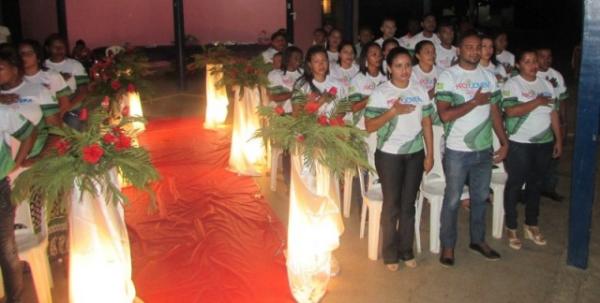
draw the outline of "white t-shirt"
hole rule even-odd
[[[303,103],[307,101],[310,95],[314,93],[319,95],[330,91],[334,86],[337,91],[334,101],[322,104],[317,113],[320,115],[325,115],[329,117],[333,116],[336,105],[342,100],[348,97],[348,91],[344,86],[329,75],[328,75],[323,82],[320,82],[315,79],[311,80],[317,91],[313,91],[308,83],[301,83],[295,86],[292,97],[292,103]]]
[[[330,76],[343,85],[348,89],[350,88],[352,78],[359,72],[359,68],[357,64],[353,63],[350,68],[346,69],[337,63],[330,65]]]
[[[59,106],[56,99],[47,88],[39,84],[32,83],[27,81],[21,81],[23,82],[13,89],[0,91],[1,94],[15,94],[19,96],[19,98],[17,102],[8,106],[12,108],[25,117],[32,123],[35,125],[39,124],[43,117],[51,116],[59,112]]]
[[[420,32],[410,39],[410,42],[407,48],[413,50],[415,49],[416,45],[420,42],[424,40],[428,40],[432,42],[433,42],[434,45],[441,44],[441,40],[438,37],[436,33],[432,33],[432,37],[428,37],[424,36],[423,32]]]
[[[275,48],[271,47],[269,47],[269,48],[262,52],[262,56],[265,63],[271,63],[273,62],[273,58],[276,53],[278,53],[278,52]]]
[[[8,42],[8,37],[10,37],[11,33],[8,27],[0,25],[0,43],[4,43]]]
[[[84,67],[78,60],[67,58],[61,62],[57,63],[50,61],[50,59],[46,59],[44,65],[49,69],[55,72],[60,73],[68,73],[72,75],[66,82],[69,87],[73,93],[76,91],[79,86],[89,83],[89,79]]]
[[[19,141],[25,140],[31,133],[34,128],[33,124],[13,109],[6,105],[0,105],[0,179],[5,178],[15,165],[13,154],[11,147],[11,142],[13,138]]]
[[[410,43],[413,36],[409,34],[406,34],[398,39],[400,46],[408,49],[409,48],[411,44]]]
[[[65,96],[71,96],[72,92],[70,88],[59,73],[48,70],[47,71],[41,70],[34,75],[30,76],[25,75],[24,77],[26,81],[44,86],[45,87],[50,90],[51,93],[58,98]]]
[[[450,50],[445,48],[445,47],[440,44],[434,44],[436,52],[436,66],[442,69],[448,69],[457,58],[457,49],[455,46],[451,46]]]
[[[554,69],[550,67],[546,72],[538,70],[537,77],[544,79],[550,82],[554,89],[559,102],[568,98],[568,94],[567,89],[563,76],[559,72]],[[552,83],[552,82],[556,82],[556,86]],[[552,80],[555,79],[556,81]]]
[[[291,72],[289,70],[284,73],[281,69],[276,69],[269,72],[268,77],[269,83],[268,90],[271,95],[275,95],[287,93],[291,93],[295,82],[302,74],[300,70]],[[271,101],[269,104],[274,107],[278,104],[281,104],[286,113],[291,113],[292,109],[291,98],[281,102],[277,102]]]
[[[327,50],[328,59],[329,61],[330,67],[330,69],[332,65],[337,63],[339,59],[339,52],[332,52],[329,50]]]
[[[377,149],[390,154],[411,154],[423,150],[424,146],[422,124],[422,119],[432,114],[433,110],[433,106],[426,92],[419,86],[411,82],[406,88],[400,88],[396,86],[390,81],[387,81],[377,87],[370,97],[365,110],[365,118],[374,118],[383,114],[393,106],[395,102],[400,102],[404,104],[411,104],[416,106],[415,110],[411,113],[398,115],[390,120],[377,130]]]
[[[505,120],[506,129],[510,140],[521,143],[548,143],[554,140],[553,132],[551,128],[551,114],[553,110],[558,110],[557,97],[551,83],[542,78],[537,77],[536,80],[530,82],[517,75],[506,82],[502,90],[502,98],[501,107],[504,109],[534,100],[539,95],[543,95],[556,101],[549,106],[539,106],[529,113],[523,116],[507,117]]]
[[[512,67],[514,67],[515,63],[515,55],[510,52],[506,50],[503,50],[501,53],[497,54],[496,55],[496,60],[500,63],[505,65],[509,65]]]
[[[365,98],[371,95],[376,88],[382,83],[388,80],[381,72],[375,78],[368,73],[364,74],[359,72],[353,79],[352,77],[349,93],[349,97],[352,102],[360,102]],[[364,109],[354,113],[352,118],[354,124],[361,129],[365,130],[364,117]]]
[[[434,66],[432,70],[428,73],[423,72],[423,71],[418,64],[413,67],[411,77],[411,82],[412,82],[420,86],[428,93],[432,88],[434,89],[438,78],[442,70]],[[441,121],[437,113],[437,109],[434,105],[434,112],[432,115],[432,120],[433,124],[437,125],[441,125]],[[435,100],[431,100],[435,106]]]
[[[496,66],[491,61],[487,66],[483,66],[480,62],[479,66],[485,70],[488,71],[494,75],[498,80],[498,86],[501,88],[504,84],[510,77],[509,76],[506,72],[506,69],[501,65]],[[497,78],[500,77],[500,79]]]
[[[495,76],[478,66],[473,70],[466,70],[462,68],[457,64],[442,72],[436,84],[436,102],[447,102],[454,106],[467,102],[473,99],[478,89],[481,88],[482,93],[491,93],[490,103],[494,104],[501,100],[501,94]],[[444,123],[446,139],[446,147],[456,151],[463,151],[467,152],[476,151],[480,151],[491,148],[492,144],[492,137],[491,108],[490,104],[487,104],[476,107],[465,115],[455,120]]]

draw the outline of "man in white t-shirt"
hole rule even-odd
[[[3,43],[10,42],[11,33],[8,27],[1,25],[0,26],[0,43]]]
[[[561,125],[561,132],[564,140],[565,140],[567,133],[566,117],[568,113],[566,111],[568,104],[563,104],[568,98],[567,88],[563,77],[560,72],[552,68],[553,58],[551,49],[545,47],[537,50],[537,53],[539,69],[536,77],[544,79],[550,82],[553,88],[559,104],[559,113]],[[564,197],[557,193],[558,176],[557,171],[560,158],[552,160],[542,186],[542,195],[558,202],[562,201]]]
[[[434,44],[436,51],[436,66],[441,69],[446,69],[456,63],[457,57],[457,48],[451,44],[454,42],[454,29],[452,24],[448,22],[442,21],[438,27],[438,36],[441,42],[440,44]]]
[[[261,54],[265,63],[273,63],[273,58],[275,54],[283,51],[287,46],[287,39],[285,33],[281,31],[276,31],[278,32],[273,33],[271,37],[271,46]]]
[[[408,49],[414,50],[417,43],[424,40],[428,40],[434,43],[434,45],[442,43],[435,32],[437,26],[436,17],[432,14],[426,14],[423,18],[421,22],[422,31],[411,38],[411,40],[409,44]]]
[[[396,39],[395,36],[397,28],[395,19],[390,17],[387,17],[383,19],[380,29],[382,33],[382,37],[374,41],[381,46],[383,46],[383,42],[388,39],[392,38]]]
[[[446,69],[440,76],[436,85],[436,99],[439,115],[444,124],[446,139],[446,146],[443,159],[444,172],[446,176],[446,184],[442,209],[440,237],[442,249],[439,262],[444,266],[454,266],[454,249],[457,239],[457,217],[464,185],[468,183],[470,196],[470,249],[481,254],[488,260],[498,260],[501,256],[485,242],[486,211],[490,185],[492,165],[501,161],[507,156],[508,140],[503,126],[501,110],[497,104],[501,99],[501,94],[495,78],[492,74],[478,66],[481,55],[481,40],[476,33],[464,34],[459,43],[458,64]],[[492,151],[492,127],[501,142],[501,147],[494,155]]]

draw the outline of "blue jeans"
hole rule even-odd
[[[23,271],[22,264],[18,257],[18,253],[15,238],[14,228],[15,220],[15,208],[11,202],[11,194],[10,185],[6,177],[0,181],[0,265],[4,281],[4,285],[6,293],[6,303],[13,303],[21,302],[21,297],[23,289]]]
[[[443,204],[441,214],[441,226],[440,237],[442,248],[455,248],[457,237],[457,220],[458,210],[460,206],[460,200],[465,183],[469,185],[470,203],[470,233],[471,243],[478,244],[485,242],[486,213],[486,201],[489,197],[492,165],[492,149],[474,152],[465,152],[446,149],[443,159],[443,164],[446,181]]]

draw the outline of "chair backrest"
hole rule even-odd
[[[359,181],[360,181],[361,193],[364,197],[368,191],[379,184],[379,179],[375,167],[374,155],[377,147],[377,132],[369,133],[366,139],[367,147],[367,157],[369,165],[373,168],[373,171],[369,172],[369,177],[367,186],[365,186],[364,176],[362,171],[364,170],[358,169]]]
[[[494,131],[492,131],[492,136],[493,140],[492,142],[493,146],[493,150],[496,151],[500,148],[500,143],[498,138]],[[504,173],[506,172],[505,169],[503,162],[499,162],[501,163],[494,164],[493,171],[493,172]]]
[[[434,179],[436,179],[444,181],[445,179],[442,162],[442,151],[445,147],[444,135],[444,131],[443,126],[433,125],[433,152],[434,162],[433,167],[429,174],[424,175],[424,182],[428,182]]]
[[[40,236],[44,236],[47,234],[46,219],[46,214],[41,200],[33,201],[24,201],[19,204],[15,211],[15,234],[35,234]]]

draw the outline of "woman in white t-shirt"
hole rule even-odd
[[[59,73],[42,68],[42,47],[36,40],[24,40],[19,43],[18,51],[23,63],[25,80],[34,83],[42,85],[48,89],[56,99],[60,107],[60,117],[64,116],[64,113],[71,109],[71,102],[69,97],[72,92],[70,88]]]
[[[391,50],[386,59],[390,72],[391,78],[376,88],[370,97],[365,112],[366,126],[367,132],[377,132],[377,149],[375,153],[375,164],[383,194],[383,201],[381,217],[382,241],[382,254],[384,263],[389,271],[397,271],[400,259],[409,267],[417,267],[413,251],[415,216],[415,200],[424,171],[429,172],[433,165],[432,124],[430,116],[433,112],[433,107],[426,91],[411,80],[412,58],[404,47]]]
[[[400,45],[397,39],[393,38],[389,38],[389,39],[384,40],[382,44],[382,49],[383,59],[385,62],[385,59],[389,53],[392,49],[400,47]],[[385,76],[389,78],[388,69],[388,65],[383,62],[382,69]]]
[[[505,163],[508,175],[504,195],[504,203],[507,233],[510,247],[516,250],[520,249],[522,244],[517,234],[517,202],[521,196],[521,190],[524,184],[527,184],[523,199],[525,203],[525,217],[524,236],[538,245],[546,245],[546,241],[538,228],[538,220],[542,182],[552,159],[560,157],[562,150],[562,140],[559,121],[557,96],[550,82],[537,76],[538,64],[536,52],[531,49],[520,54],[518,61],[518,66],[520,74],[508,80],[503,87],[503,97],[501,105],[506,116],[505,123],[510,142],[508,153]]]
[[[364,45],[362,53],[358,60],[359,64],[359,72],[352,78],[349,94],[349,98],[353,103],[352,107],[353,117],[353,123],[361,129],[365,129],[364,122],[364,109],[366,106],[369,97],[380,84],[387,81],[387,77],[383,74],[382,69],[383,57],[381,48],[375,41]]]
[[[330,65],[339,61],[339,48],[342,42],[342,32],[338,29],[334,29],[328,34],[327,41],[327,53]]]
[[[494,55],[495,53],[494,40],[489,36],[482,36],[481,39],[482,42],[481,57],[479,64],[483,69],[488,71],[493,74],[496,78],[500,87],[509,77],[504,66],[498,64]]]
[[[431,117],[434,125],[441,125],[442,123],[437,114],[435,106],[435,102],[433,102],[435,94],[435,86],[441,71],[435,64],[436,60],[436,48],[432,41],[424,40],[415,45],[415,59],[418,63],[412,67],[411,81],[413,81],[424,89],[427,93],[434,107],[434,112]]]
[[[72,91],[71,100],[72,109],[65,114],[63,118],[66,124],[75,129],[81,130],[83,126],[79,117],[79,110],[88,93],[89,78],[85,69],[81,63],[74,59],[66,57],[68,49],[66,39],[56,33],[48,37],[44,43],[45,49],[49,56],[44,62],[44,66],[50,70],[61,74]]]
[[[354,45],[350,42],[342,42],[338,49],[339,56],[338,61],[330,65],[330,75],[337,81],[341,82],[348,90],[350,87],[351,81],[354,76],[359,72],[359,68],[355,61],[356,53]]]
[[[329,59],[327,56],[327,52],[322,46],[313,46],[307,51],[304,64],[303,75],[298,79],[294,85],[292,96],[293,113],[295,114],[301,111],[307,110],[306,103],[313,100],[319,107],[315,110],[319,115],[323,115],[330,119],[334,119],[339,118],[334,111],[338,102],[348,96],[348,92],[343,84],[331,77],[329,70]]]

